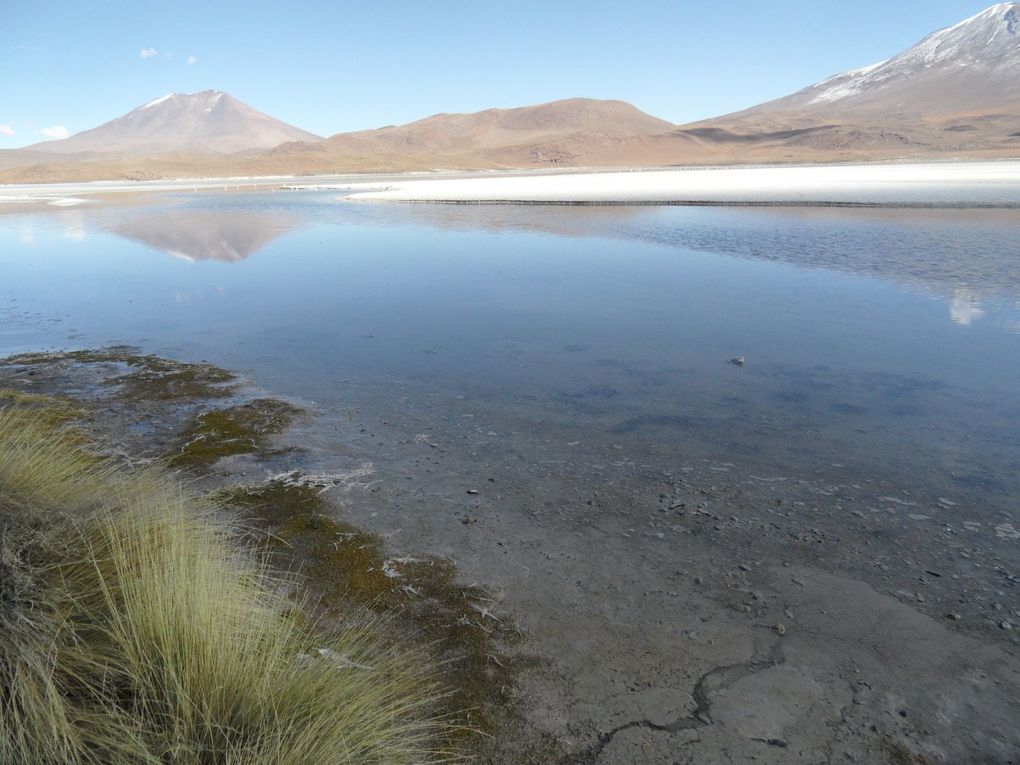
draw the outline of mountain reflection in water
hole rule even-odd
[[[247,258],[297,226],[300,221],[296,216],[273,210],[251,211],[236,209],[199,209],[182,207],[158,209],[131,214],[124,220],[111,223],[107,228],[110,232],[142,243],[173,256],[192,261],[213,260],[224,262],[238,262]]]

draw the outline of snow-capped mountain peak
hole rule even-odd
[[[859,95],[872,94],[883,89],[924,80],[932,74],[943,74],[955,70],[985,71],[994,79],[1012,78],[1020,74],[1020,2],[998,3],[952,26],[936,31],[905,51],[879,63],[839,74],[801,92],[807,105],[833,104]]]
[[[38,145],[40,150],[65,153],[74,152],[137,154],[154,154],[172,152],[227,153],[270,148],[289,141],[318,141],[319,137],[282,122],[260,112],[219,90],[205,90],[192,93],[170,93],[156,98],[101,126],[75,135],[60,142]]]

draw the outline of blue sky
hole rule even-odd
[[[165,93],[220,89],[280,119],[321,134],[405,123],[431,114],[525,105],[569,97],[620,98],[662,118],[681,123],[729,112],[786,94],[832,74],[885,59],[938,28],[952,24],[992,4],[987,0],[777,0],[765,3],[720,3],[697,0],[545,0],[453,2],[449,0],[273,1],[249,0],[107,2],[103,0],[5,0],[0,27],[0,148],[22,146],[66,130],[71,134],[95,126]]]

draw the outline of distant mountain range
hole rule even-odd
[[[103,125],[61,140],[0,152],[0,181],[14,182],[225,175],[300,174],[447,169],[638,166],[717,163],[823,161],[941,157],[995,158],[1020,156],[1020,2],[1000,3],[951,27],[933,33],[908,50],[877,64],[839,74],[788,96],[736,113],[679,127],[622,102],[576,98],[514,109],[492,109],[471,114],[438,114],[409,124],[335,135],[325,139],[272,118],[220,91],[165,95]]]

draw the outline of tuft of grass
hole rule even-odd
[[[85,438],[38,416],[30,407],[0,409],[0,762],[16,765],[54,764],[307,765],[342,763],[425,763],[444,759],[436,744],[446,726],[436,720],[434,672],[420,653],[389,638],[384,621],[356,609],[337,614],[330,624],[312,621],[288,596],[296,582],[271,576],[264,560],[237,547],[237,530],[221,520],[220,507],[196,496],[155,468],[128,473],[90,455]]]
[[[178,452],[170,457],[169,462],[172,466],[193,468],[210,468],[221,457],[240,454],[268,455],[270,436],[280,433],[287,428],[295,416],[301,414],[303,410],[290,404],[273,399],[257,399],[247,403],[227,408],[210,410],[199,414],[188,427],[182,436],[183,444]]]
[[[506,721],[515,702],[511,692],[529,659],[508,655],[505,649],[521,640],[522,635],[505,615],[497,615],[494,595],[480,586],[456,583],[456,567],[448,560],[432,556],[387,558],[381,538],[335,518],[333,509],[315,487],[276,480],[256,486],[231,488],[217,492],[217,499],[267,531],[268,550],[280,568],[302,567],[301,585],[309,596],[325,608],[361,607],[392,616],[402,627],[428,641],[440,656],[449,690],[443,701],[443,714],[454,724],[447,730],[447,740],[457,747],[478,747],[480,734],[495,734]]]

